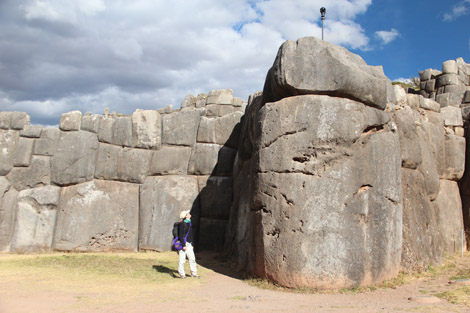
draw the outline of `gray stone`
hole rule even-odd
[[[202,115],[200,122],[199,129],[198,127],[197,142],[200,143],[216,143],[216,128],[215,126],[217,118],[210,118],[203,116]]]
[[[71,111],[73,112],[63,113],[61,117],[59,125],[59,129],[63,131],[76,131],[80,130],[82,117],[82,113],[79,111]]]
[[[205,107],[207,101],[208,95],[206,94],[200,93],[202,94],[198,94],[198,96],[196,98],[196,102],[195,104],[196,108],[201,108]]]
[[[219,115],[219,113],[220,105],[216,104],[210,104],[205,107],[206,111],[206,114],[204,114],[208,117],[218,117]]]
[[[425,85],[425,91],[429,93],[434,92],[435,88],[435,83],[437,82],[433,79],[428,81],[427,81]]]
[[[46,128],[41,131],[41,137],[35,141],[34,150],[34,155],[41,155],[50,156],[54,155],[54,154],[57,149],[60,139],[60,135],[61,133],[59,129],[55,128]]]
[[[443,63],[442,68],[443,70],[441,71],[445,74],[456,74],[458,73],[458,69],[457,64],[455,60],[449,60],[444,62]]]
[[[221,147],[215,144],[211,144],[197,143],[193,148],[189,163],[188,170],[188,174],[193,175],[209,175],[213,174],[216,168],[218,160],[218,154]]]
[[[143,183],[149,172],[152,155],[152,151],[140,149],[123,148],[120,152],[118,170],[118,178],[123,181],[141,184]]]
[[[461,108],[462,114],[462,119],[465,121],[469,121],[470,119],[470,106],[464,106]]]
[[[224,245],[224,241],[227,225],[227,220],[216,219],[208,218],[201,218],[200,224],[200,228],[199,245],[201,250],[210,251],[221,251]]]
[[[12,112],[11,119],[11,129],[20,130],[22,130],[25,126],[30,124],[30,117],[27,113],[21,112]]]
[[[458,80],[458,76],[455,74],[443,74],[437,78],[437,85],[439,86],[456,85],[459,83]]]
[[[440,105],[442,107],[440,108],[449,106],[450,104],[449,94],[447,93],[441,93],[436,96],[436,103],[437,101]]]
[[[186,95],[181,104],[181,108],[194,107],[196,107],[196,97],[190,94]]]
[[[425,88],[426,90],[426,85],[428,81],[421,81],[419,85],[419,87],[420,91],[424,91],[422,90],[426,91]]]
[[[161,177],[148,177],[144,183],[140,188],[140,206],[139,245],[140,249],[162,251],[170,251],[172,242],[172,229],[175,222],[180,221],[179,216],[180,212],[184,210],[191,210],[193,224],[197,218],[195,213],[199,207],[197,178],[186,176],[163,176]]]
[[[207,177],[198,177],[200,202],[201,208],[201,217],[207,218],[224,219],[228,219],[231,205],[233,200],[233,182],[232,177],[223,177],[215,176]]]
[[[341,158],[346,154],[340,146],[352,144],[361,136],[370,131],[375,131],[390,120],[389,115],[380,110],[366,106],[361,103],[351,100],[325,96],[308,95],[286,98],[278,102],[262,107],[259,118],[265,123],[261,133],[255,135],[263,138],[262,144],[259,154],[259,167],[261,172],[271,171],[280,172],[287,171],[304,173],[319,174],[336,162],[336,158]],[[318,165],[325,162],[325,167]]]
[[[96,179],[113,180],[118,180],[119,176],[118,177],[119,163],[120,165],[119,159],[122,148],[111,144],[99,143],[98,153],[97,155],[95,171],[94,176]]]
[[[440,112],[440,104],[437,102],[433,100],[420,97],[419,100],[420,100],[419,103],[420,108],[436,112]]]
[[[161,143],[161,130],[162,132],[161,118],[160,114],[154,110],[136,110],[132,116],[132,125],[133,143],[133,147],[151,149],[160,149]]]
[[[445,163],[443,167],[444,169],[440,174],[440,178],[444,179],[457,181],[461,179],[464,173],[465,167],[465,151],[466,145],[465,138],[459,136],[451,135],[445,135],[445,152],[446,154]]]
[[[440,189],[439,193],[434,203],[436,207],[437,216],[437,220],[439,227],[439,233],[441,237],[441,241],[442,245],[440,247],[446,254],[451,255],[462,252],[462,248],[466,249],[466,243],[462,241],[463,222],[462,207],[458,185],[456,181],[441,180]]]
[[[85,115],[82,117],[81,124],[81,130],[91,132],[97,134],[99,133],[100,125],[101,120],[103,120],[103,116],[96,114],[91,114],[89,115]]]
[[[188,110],[186,111],[182,111],[176,112],[163,116],[162,121],[163,128],[162,141],[163,144],[174,145],[178,145],[193,146],[196,142],[197,130],[199,126],[200,116],[199,111],[195,110]]]
[[[96,134],[84,131],[77,131],[75,132],[63,132],[56,152],[51,159],[51,182],[60,186],[86,182],[93,180],[95,168],[95,163],[98,151],[98,139]]]
[[[419,73],[421,82],[422,81],[426,81],[431,79],[431,69],[427,69],[423,71],[420,71]]]
[[[233,102],[233,90],[231,89],[223,89],[221,90],[211,90],[206,101],[206,105],[214,104],[231,105]]]
[[[125,116],[123,117],[117,117],[113,126],[113,137],[112,144],[128,147],[132,147],[132,120],[130,116]]]
[[[23,129],[20,131],[20,135],[21,137],[32,138],[40,138],[43,127],[39,125],[25,125]]]
[[[15,159],[14,160],[14,166],[17,167],[26,167],[30,166],[31,162],[31,159],[33,151],[34,139],[31,139],[20,137],[18,143],[16,151]]]
[[[114,129],[115,119],[111,117],[104,117],[99,123],[98,138],[100,142],[102,142],[112,144],[114,143],[113,138]]]
[[[429,265],[435,266],[440,265],[445,256],[441,248],[441,236],[439,235],[438,218],[435,210],[435,206],[431,205],[428,195],[422,192],[425,188],[423,175],[417,171],[409,169],[402,169],[403,191],[403,227],[402,264],[403,270],[407,271],[426,270]]]
[[[40,186],[50,185],[50,161],[51,157],[45,156],[32,156],[31,163],[29,167],[16,167],[11,170],[7,177],[13,186],[19,191],[24,190],[29,188],[42,187]]]
[[[191,147],[181,147],[165,146],[158,150],[153,152],[149,175],[186,175],[187,173],[189,161],[191,153]]]
[[[238,148],[239,134],[240,129],[236,126],[240,121],[243,115],[243,112],[235,112],[216,119],[215,124],[215,133],[216,143],[221,145],[225,145],[234,148]]]
[[[9,130],[11,127],[11,120],[12,112],[0,112],[0,129]]]
[[[447,107],[443,107],[440,112],[443,120],[444,120],[444,126],[463,126],[463,122],[462,118],[461,109],[459,108],[449,106]]]
[[[17,146],[19,139],[19,135],[18,131],[10,130],[6,130],[0,129],[0,176],[5,176],[10,172],[14,165],[17,148]]]
[[[231,176],[232,174],[233,167],[235,158],[237,151],[238,150],[225,146],[223,146],[219,151],[218,155],[217,164],[214,172],[218,176]]]
[[[395,94],[395,98],[397,102],[397,103],[402,104],[402,105],[407,103],[408,102],[407,97],[407,95],[403,87],[399,85],[393,85],[392,87]]]
[[[242,107],[246,106],[246,102],[242,99],[237,97],[235,97],[234,96],[232,105],[235,107]]]
[[[421,99],[425,99],[423,97],[415,94],[408,94],[406,95],[409,106],[414,109],[418,109],[421,101]]]
[[[438,128],[434,124],[427,122],[422,122],[422,129],[418,129],[418,136],[422,154],[422,161],[417,170],[423,175],[425,188],[423,189],[428,195],[430,200],[434,200],[436,198],[439,191],[440,181],[440,174],[443,168],[442,165],[445,164],[445,156],[444,133],[442,128]]]
[[[109,180],[117,180],[134,183],[143,183],[150,169],[150,164],[152,156],[152,151],[140,149],[124,148],[108,144],[100,143],[96,163],[95,178]]]
[[[138,247],[139,207],[139,185],[117,182],[95,180],[90,182],[63,188],[59,205],[59,211],[54,241],[54,249],[62,251],[78,251],[83,252],[92,251],[96,252],[120,250],[131,251],[137,251]]]
[[[462,102],[463,103],[470,103],[470,90],[466,90],[463,97]]]
[[[277,101],[286,97],[305,94],[327,94],[334,97],[341,97],[353,99],[374,107],[385,109],[387,103],[395,101],[390,80],[384,75],[382,67],[368,66],[361,57],[350,52],[344,48],[312,37],[300,38],[297,42],[287,41],[280,48],[277,57],[268,73],[263,93],[264,103]]]
[[[284,286],[328,289],[347,288],[375,283],[394,276],[400,268],[402,225],[401,214],[402,210],[401,161],[398,134],[388,130],[389,117],[383,111],[369,107],[355,101],[324,96],[304,96],[284,99],[261,108],[256,136],[254,173],[254,194],[251,210],[257,212],[254,217],[258,226],[254,231],[253,244],[257,245],[254,257],[251,261],[255,265],[254,274],[271,280]]]
[[[418,135],[417,127],[415,121],[412,117],[406,110],[400,110],[394,113],[394,120],[398,128],[399,135],[400,141],[400,147],[402,159],[402,167],[408,168],[415,169],[421,164],[422,160],[420,139]]]
[[[17,253],[46,252],[51,252],[55,227],[56,223],[57,207],[60,194],[60,188],[55,186],[45,186],[39,188],[24,190],[19,193],[17,199],[17,208],[14,232],[10,251]]]
[[[18,193],[11,185],[5,177],[0,176],[0,252],[9,252],[12,238],[14,230],[14,226],[16,214],[15,206]]]

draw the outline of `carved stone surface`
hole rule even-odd
[[[68,187],[63,187],[60,200],[54,242],[54,249],[62,251],[107,251],[118,250],[137,251],[138,243],[139,203],[138,193],[139,185],[117,182],[95,180],[89,182]]]

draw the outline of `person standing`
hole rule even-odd
[[[182,250],[179,250],[179,262],[178,271],[181,279],[187,278],[186,277],[184,266],[186,261],[186,257],[188,258],[190,267],[191,277],[200,278],[197,274],[197,267],[193,244],[194,240],[194,230],[191,223],[191,215],[189,210],[180,212],[180,218],[184,220],[179,224],[178,229],[178,237],[183,245]]]

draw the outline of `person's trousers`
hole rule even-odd
[[[179,261],[178,272],[181,277],[184,277],[185,275],[184,265],[186,261],[186,257],[188,258],[190,267],[191,275],[197,275],[197,268],[195,256],[193,247],[191,243],[187,243],[186,246],[186,250],[180,250],[179,253]]]

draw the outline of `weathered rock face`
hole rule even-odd
[[[140,189],[140,203],[139,248],[147,250],[166,251],[170,251],[172,240],[172,234],[173,224],[178,221],[180,212],[184,210],[191,210],[191,214],[196,216],[192,218],[194,226],[198,226],[198,222],[195,218],[198,216],[199,206],[197,178],[188,176],[166,176],[162,177],[148,177]]]
[[[117,182],[95,180],[85,183],[62,188],[54,240],[54,249],[61,251],[99,251],[120,250],[137,251],[138,245],[139,204],[138,191],[138,186],[132,184]]]
[[[5,252],[9,251],[14,229],[14,225],[16,214],[15,205],[18,192],[13,188],[5,177],[0,177],[0,252]]]
[[[45,186],[21,191],[18,195],[14,231],[10,251],[19,253],[36,252],[51,252],[57,213],[57,205],[59,200],[60,188],[55,186]]]
[[[384,112],[351,100],[320,96],[297,96],[266,104],[259,112],[259,126],[254,155],[256,162],[254,206],[250,209],[259,211],[259,230],[253,239],[262,243],[261,251],[264,261],[263,267],[253,269],[258,274],[269,278],[285,286],[305,286],[324,289],[348,287],[370,284],[394,276],[398,271],[400,263],[401,237],[401,187],[399,143],[397,134],[388,129],[389,118]]]
[[[297,42],[286,41],[281,47],[274,63],[268,74],[263,92],[264,102],[273,102],[289,96],[309,94],[320,94],[357,100],[371,106],[384,109],[387,103],[393,101],[393,94],[390,80],[384,75],[382,67],[375,67],[367,65],[361,57],[350,52],[343,48],[312,37],[300,38]]]

